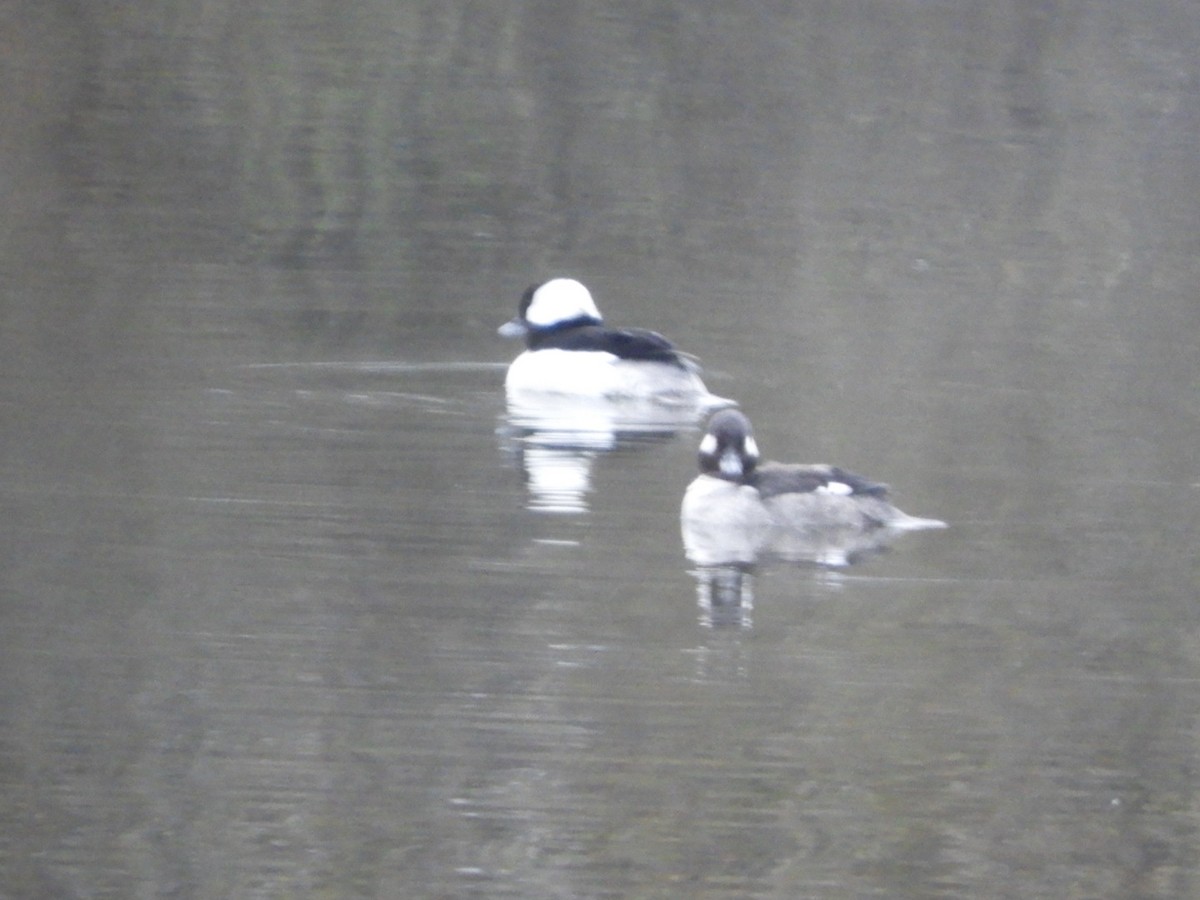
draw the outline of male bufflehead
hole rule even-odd
[[[889,503],[886,486],[828,465],[761,463],[749,419],[738,410],[728,409],[714,414],[699,447],[699,474],[685,491],[681,512],[685,546],[693,557],[713,546],[713,533],[728,541],[728,534],[741,532],[755,551],[772,541],[777,549],[803,533],[805,552],[818,545],[820,561],[844,565],[849,551],[867,548],[856,536],[887,530],[892,532],[947,527],[943,521],[910,516]],[[821,543],[815,546],[810,538],[815,534],[821,535]],[[754,555],[747,550],[739,550],[737,555]]]
[[[509,366],[505,385],[509,396],[525,394],[571,395],[611,401],[646,401],[675,406],[698,406],[705,410],[733,404],[709,393],[699,375],[699,365],[659,334],[645,329],[621,329],[606,327],[588,289],[578,281],[567,278],[556,278],[528,288],[522,298],[518,316],[500,327],[499,334],[508,337],[525,336],[528,348]]]

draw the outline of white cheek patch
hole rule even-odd
[[[709,433],[702,440],[699,446],[699,453],[710,456],[716,453],[718,445],[717,439],[713,434]]]
[[[744,443],[745,454],[750,458],[757,460],[759,457],[759,451],[753,437],[747,436]]]

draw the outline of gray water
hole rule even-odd
[[[1200,894],[1198,879],[1200,376],[1200,6],[1177,3],[508,3],[11,4],[3,21],[0,157],[3,161],[0,540],[0,898],[566,897],[1184,898]],[[680,546],[677,505],[695,467],[696,426],[569,449],[541,447],[506,422],[502,374],[518,348],[494,335],[527,284],[555,273],[583,279],[612,323],[655,327],[704,360],[710,389],[742,401],[768,457],[832,461],[891,484],[903,509],[950,522],[838,572],[768,561],[749,577],[744,607],[713,611]],[[547,498],[529,468],[539,454],[563,475]]]

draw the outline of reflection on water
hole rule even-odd
[[[535,511],[561,513],[581,513],[587,511],[587,495],[592,489],[592,465],[596,456],[595,452],[568,447],[542,446],[532,441],[518,442],[516,458],[525,475],[526,486],[529,492],[529,508]]]
[[[619,450],[635,450],[670,441],[679,431],[694,427],[706,411],[702,404],[663,404],[645,401],[617,400],[525,393],[508,396],[506,427],[501,429],[502,445],[523,472],[530,497],[529,508],[540,512],[575,513],[587,512],[592,483],[592,469],[598,455]]]
[[[1196,597],[1200,167],[1200,5],[1183,3],[775,3],[253,3],[127,0],[124,4],[10,3],[3,20],[0,390],[0,894],[14,898],[917,898],[1198,897],[1200,620]],[[764,550],[756,567],[689,573],[680,548],[679,500],[695,469],[694,423],[588,413],[586,425],[506,409],[496,320],[534,273],[569,270],[705,359],[708,386],[760,412],[763,443],[876,474],[955,526],[849,569],[791,564]]]
[[[760,565],[794,569],[795,577],[815,576],[822,580],[832,576],[831,572],[863,563],[872,556],[888,552],[898,538],[911,532],[904,529],[877,528],[866,531],[829,528],[794,528],[772,527],[749,533],[741,527],[724,527],[685,519],[681,525],[686,556],[696,566],[690,571],[696,581],[698,602],[703,612],[702,622],[710,626],[734,624],[750,628],[754,596],[754,574]]]
[[[754,599],[753,588],[753,570],[750,566],[730,565],[697,566],[691,573],[696,580],[697,602],[701,612],[701,624],[707,627],[735,626],[749,628],[753,626],[752,615]]]

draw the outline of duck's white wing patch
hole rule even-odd
[[[836,496],[847,496],[853,493],[853,487],[845,483],[837,481],[831,481],[817,489],[817,493],[824,493]]]

